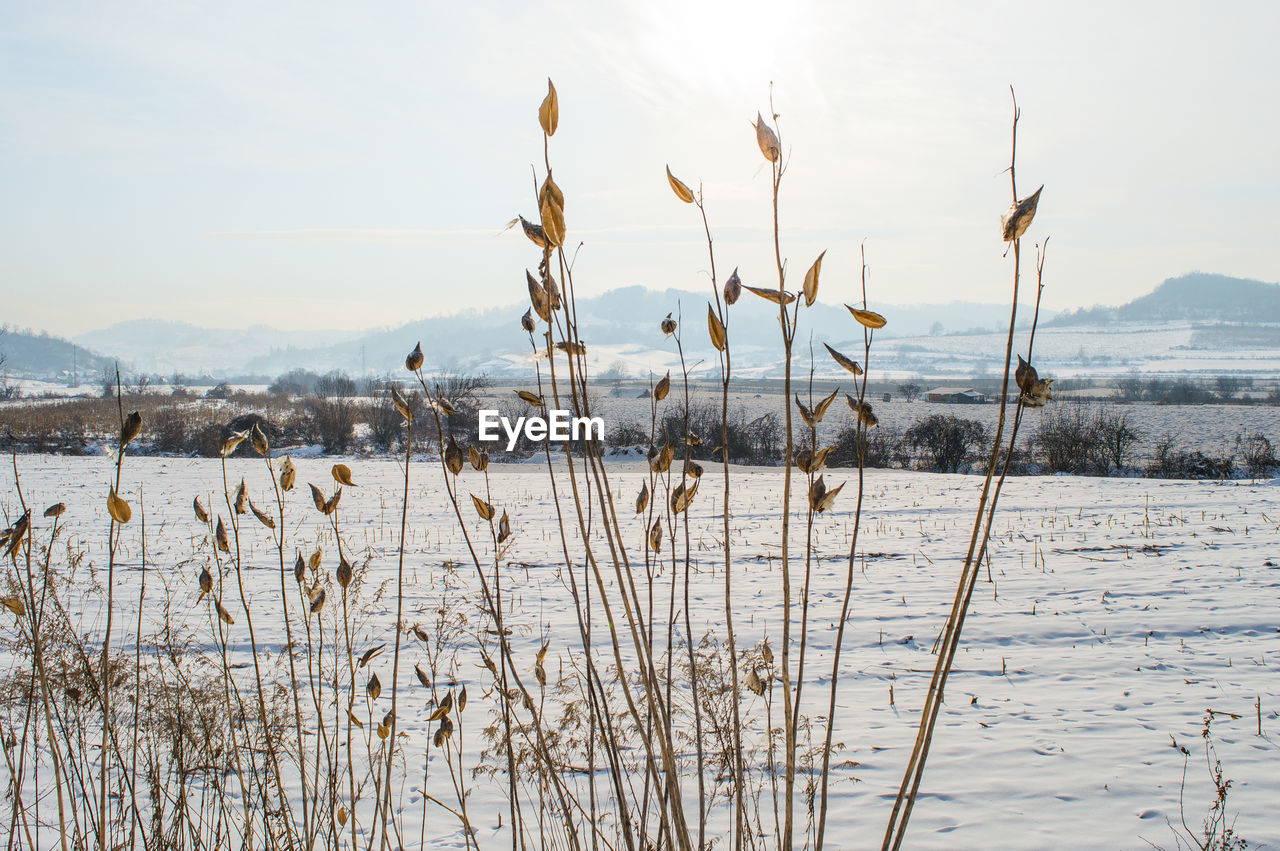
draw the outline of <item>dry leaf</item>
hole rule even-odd
[[[672,189],[678,198],[685,203],[694,203],[695,199],[694,195],[687,185],[673,175],[668,164],[666,168],[667,178]]]

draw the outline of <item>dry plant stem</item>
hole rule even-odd
[[[732,846],[737,851],[742,848],[745,817],[744,791],[745,779],[742,750],[740,708],[741,696],[733,619],[732,583],[729,450],[728,445],[728,403],[731,374],[731,351],[727,304],[722,304],[716,271],[714,245],[706,213],[704,198],[700,186],[697,203],[706,238],[710,267],[711,285],[717,317],[725,331],[725,349],[720,354],[722,388],[721,399],[721,443],[722,469],[724,480],[723,501],[724,605],[731,677],[732,697],[734,812]]]
[[[265,695],[255,632],[243,582],[240,530],[236,512],[232,504],[226,470],[226,460],[224,455],[221,462],[225,499],[233,532],[236,581],[250,642],[256,690],[258,714],[265,740],[267,757],[270,763],[282,814],[290,811],[277,756],[275,740],[271,734],[265,701]],[[264,808],[264,827],[270,836],[270,822],[269,815],[271,808],[267,782],[261,782]],[[292,821],[286,820],[292,837]]]
[[[54,732],[50,702],[50,687],[45,665],[42,637],[45,597],[49,590],[49,583],[44,581],[38,605],[36,599],[32,565],[31,538],[29,534],[24,555],[26,570],[26,607],[30,615],[30,631],[48,743],[51,753],[51,761],[57,797],[59,838],[63,851],[68,851],[68,835],[65,810],[63,769],[58,737]],[[44,560],[44,573],[47,578],[58,529],[58,519],[55,515]],[[25,513],[29,510],[23,497],[15,452],[10,456],[13,463],[15,486],[21,510]]]
[[[781,523],[781,562],[783,589],[783,633],[781,649],[781,679],[784,696],[784,796],[784,824],[781,845],[783,851],[791,851],[793,839],[796,732],[796,719],[792,710],[791,697],[790,647],[791,637],[791,582],[789,556],[790,499],[792,478],[793,432],[793,417],[791,408],[792,350],[799,299],[796,300],[795,316],[789,317],[785,301],[785,267],[780,251],[779,190],[785,168],[780,154],[772,164],[772,208],[773,240],[779,292],[779,314],[784,346],[784,389],[785,431],[784,478]],[[771,113],[777,126],[777,116],[771,103]],[[777,132],[781,151],[781,129],[778,125]]]
[[[380,813],[379,817],[382,828],[381,847],[385,848],[389,842],[388,829],[395,737],[397,725],[398,676],[401,648],[403,605],[403,578],[407,521],[407,509],[409,494],[412,445],[412,419],[406,419],[405,424],[406,429],[402,510],[398,551],[396,597],[397,603],[393,657],[393,670],[391,688],[391,717],[390,732],[387,738],[387,753],[383,794],[379,798]],[[352,803],[354,809],[354,795]]]
[[[826,730],[823,751],[817,831],[815,844],[818,851],[823,848],[828,808],[828,790],[831,753],[835,723],[837,694],[844,633],[849,615],[864,494],[865,450],[866,427],[860,416],[856,418],[855,434],[858,465],[858,479],[853,528],[847,565],[846,580],[833,654],[832,673],[830,682]],[[860,382],[854,377],[860,407],[865,401],[867,378],[870,370],[869,357],[873,332],[864,327],[864,370]],[[862,250],[862,265],[861,280],[863,309],[867,308],[867,269],[864,246]]]
[[[896,849],[901,847],[922,776],[951,665],[959,640],[979,562],[975,557],[985,545],[1004,476],[992,491],[992,483],[1000,456],[1006,417],[1009,377],[1011,369],[1020,277],[1020,239],[1013,242],[1014,264],[1012,305],[1006,347],[1000,407],[995,436],[963,570],[957,586],[956,597],[942,637],[941,647],[922,713],[916,742],[896,798],[884,839],[883,849]],[[1013,200],[1017,203],[1015,172],[1017,123],[1020,115],[1014,98],[1010,175]],[[989,496],[991,501],[990,510],[986,511]]]
[[[289,611],[284,548],[285,520],[283,495],[269,452],[264,459],[275,493],[279,527],[273,531],[278,556],[282,614],[285,631],[291,694],[294,712],[294,722],[297,745],[298,765],[302,803],[302,830],[304,836],[310,836],[309,797],[306,779],[306,750],[302,730],[300,700],[298,696],[298,680],[294,655],[294,643]]]
[[[98,678],[101,685],[102,729],[99,753],[100,757],[98,812],[98,843],[100,851],[107,851],[109,842],[108,835],[110,818],[107,809],[107,784],[110,767],[107,744],[108,732],[111,726],[110,711],[110,685],[107,673],[113,616],[115,555],[120,531],[113,516],[109,526],[108,552],[107,603],[106,618]],[[116,368],[116,396],[120,427],[123,434],[124,420],[120,373]],[[121,469],[126,447],[122,445],[118,449],[116,459],[114,489],[119,492]]]

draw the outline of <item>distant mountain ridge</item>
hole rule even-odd
[[[1239,322],[1280,322],[1280,284],[1216,274],[1194,272],[1189,274],[1165,280],[1152,292],[1119,306],[1098,306],[1062,313],[1046,324],[1058,326],[1077,325],[1106,325],[1121,322],[1157,322],[1181,320]]]

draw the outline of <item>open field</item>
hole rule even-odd
[[[1027,477],[1008,481],[993,530],[989,571],[982,569],[908,841],[911,848],[1174,847],[1184,762],[1173,741],[1191,751],[1184,800],[1186,820],[1196,832],[1213,798],[1199,733],[1206,708],[1220,712],[1213,724],[1216,752],[1232,785],[1228,805],[1238,833],[1253,844],[1280,844],[1274,797],[1280,782],[1277,600],[1280,596],[1280,491],[1272,484]],[[930,651],[950,605],[981,481],[978,477],[869,470],[841,679],[828,847],[861,848],[879,844],[935,660]],[[427,791],[449,803],[454,791],[440,750],[430,749],[429,694],[415,679],[414,663],[432,671],[438,691],[466,683],[472,703],[456,736],[470,817],[480,848],[508,845],[506,782],[483,728],[498,725],[493,678],[480,663],[480,650],[494,645],[470,560],[434,463],[414,463],[410,485],[404,620],[431,633],[425,644],[407,632],[400,671],[399,733],[403,754],[393,779],[399,829],[411,847],[422,830],[433,847],[464,846],[457,819],[420,795],[427,763]],[[117,553],[115,652],[132,661],[145,519],[147,587],[141,629],[143,656],[156,656],[161,632],[183,635],[190,670],[218,668],[218,621],[207,601],[197,604],[199,569],[212,563],[208,528],[192,517],[192,497],[226,517],[217,460],[133,458],[125,465],[121,493],[135,508]],[[544,715],[557,720],[556,687],[581,669],[582,651],[545,463],[490,466],[493,505],[510,512],[514,536],[502,556],[500,578],[513,651],[529,684],[539,647],[549,641]],[[73,576],[59,554],[59,593],[90,647],[101,639],[109,458],[18,457],[24,496],[33,507],[64,501],[59,547],[80,555]],[[349,617],[355,654],[394,640],[394,579],[403,468],[393,461],[348,459],[358,488],[346,488],[335,519],[356,572]],[[738,647],[780,646],[778,519],[781,470],[734,467],[732,525]],[[851,500],[818,517],[809,630],[810,676],[802,713],[821,716],[849,543]],[[693,566],[689,612],[695,642],[723,639],[720,469],[710,468],[689,515]],[[267,531],[245,514],[240,527],[246,605],[254,614],[259,658],[273,681],[285,684],[279,555]],[[332,526],[311,505],[305,482],[331,488],[330,461],[298,460],[298,487],[285,502],[286,563],[318,546],[325,551],[319,580],[332,590],[319,622],[327,655],[340,618]],[[392,676],[389,648],[358,671],[356,759],[380,746],[371,729],[387,710]],[[226,627],[228,667],[242,687],[251,687],[250,654],[234,577],[224,573],[221,597],[237,622]],[[661,633],[674,610],[675,665],[686,654],[682,591],[671,602],[672,566],[665,563],[646,586]],[[36,797],[24,799],[41,847],[56,847],[55,808],[46,771]],[[271,484],[262,461],[228,461],[231,488],[243,477],[255,505],[269,504]],[[778,682],[770,679],[764,698],[744,692],[744,729],[761,740]],[[648,474],[643,464],[609,465],[613,494],[626,505]],[[319,701],[331,729],[349,686],[342,654],[321,663],[337,673],[334,695]],[[6,738],[22,724],[23,702],[8,700],[2,713]],[[468,512],[463,518],[488,559],[488,527]],[[6,680],[25,675],[25,658],[8,643]],[[459,479],[462,494],[484,488],[484,477],[468,468]],[[17,514],[12,482],[0,494],[9,523]],[[363,686],[372,672],[381,679],[381,697],[370,700]],[[644,523],[633,518],[622,531],[639,546]],[[760,747],[750,746],[754,772],[768,775]],[[370,820],[357,808],[356,833],[367,841]],[[38,520],[33,540],[47,540],[51,520]],[[804,524],[803,497],[796,498],[793,522]],[[694,769],[688,749],[679,756],[683,772]],[[301,781],[286,769],[295,799]],[[603,642],[594,652],[608,665]]]

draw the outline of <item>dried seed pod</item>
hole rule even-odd
[[[211,592],[213,585],[213,578],[209,570],[207,565],[202,567],[198,580],[199,587],[201,592],[196,601],[197,604],[201,602],[205,596]]]
[[[753,287],[747,286],[746,289],[756,295],[775,304],[785,305],[789,305],[794,302],[796,298],[795,294],[789,292],[784,290],[776,289]]]
[[[415,346],[415,347],[407,357],[405,361],[406,369],[411,372],[416,372],[423,364],[425,359],[422,351],[420,341]]]
[[[340,586],[345,589],[350,585],[353,577],[353,570],[351,565],[344,555],[340,559],[340,563],[335,573],[336,578]]]
[[[458,712],[460,713],[465,710],[467,702],[467,690],[465,684],[461,686],[458,699]]]
[[[217,549],[225,553],[230,552],[228,535],[224,524],[220,516],[217,521],[215,532],[215,541]]]
[[[777,163],[780,157],[780,142],[774,130],[766,123],[758,111],[755,127],[758,145],[765,158],[772,163]]]
[[[418,665],[415,664],[414,669],[415,669],[415,673],[420,684],[424,687],[430,689],[432,684],[430,679],[426,672]]]
[[[526,390],[516,390],[515,393],[526,403],[535,407],[545,407],[545,402],[543,397]]]
[[[810,429],[816,428],[817,422],[813,412],[803,404],[797,394],[794,398],[795,405],[798,409],[803,420]]]
[[[585,344],[576,340],[571,341],[560,341],[555,344],[555,348],[568,354],[581,356],[586,354],[586,349]]]
[[[666,172],[669,184],[677,197],[682,201],[686,203],[694,203],[695,199],[694,194],[687,185],[673,175],[668,164],[666,168]]]
[[[527,332],[531,334],[536,328],[532,313],[532,308],[530,308],[521,316],[521,327]]]
[[[219,600],[215,604],[216,610],[220,620],[227,625],[233,625],[235,622],[233,617]]]
[[[280,484],[282,489],[287,492],[293,489],[296,479],[296,469],[290,458],[287,455],[283,460],[281,465]]]
[[[125,419],[122,425],[120,440],[120,448],[123,449],[135,439],[139,434],[141,429],[142,421],[139,411],[132,411]]]
[[[1020,238],[1025,232],[1033,220],[1036,213],[1039,198],[1043,189],[1043,185],[1031,195],[1012,205],[1009,211],[1001,217],[1002,237],[1005,242],[1011,242]]]
[[[549,245],[543,230],[542,226],[528,221],[522,215],[517,217],[522,226],[523,231],[527,238],[537,246],[544,249]]]
[[[672,317],[672,313],[669,313],[660,325],[661,330],[665,336],[669,337],[674,334],[677,328],[677,323]]]
[[[1019,354],[1015,377],[1016,384],[1023,393],[1030,393],[1039,379],[1037,370]]]
[[[704,471],[702,466],[698,463],[690,460],[686,466],[686,471],[688,475],[695,479],[700,479]]]
[[[805,298],[805,303],[807,307],[812,306],[816,300],[818,288],[820,271],[825,252],[825,249],[818,257],[810,268],[806,273],[803,284],[803,291]]]
[[[453,730],[453,723],[447,716],[440,718],[440,724],[433,738],[434,744],[438,747],[442,747],[447,740],[451,737]]]
[[[844,486],[845,482],[831,490],[827,489],[821,475],[810,488],[809,497],[810,509],[817,513],[822,513],[830,509],[834,502],[836,497]]]
[[[333,478],[339,484],[352,487],[356,486],[352,479],[352,474],[350,468],[346,465],[341,463],[333,465],[331,472]]]
[[[219,455],[224,458],[229,457],[248,436],[248,430],[237,432],[233,432],[224,442]]]
[[[642,484],[642,488],[636,499],[636,514],[640,514],[643,513],[648,504],[649,496],[649,490],[646,482]]]
[[[767,639],[763,643],[761,649],[762,658],[767,665],[772,666],[774,659],[773,653],[770,645]]]
[[[659,474],[664,473],[669,469],[673,456],[673,447],[669,444],[664,444],[660,450],[656,447],[650,450],[649,457],[649,463],[651,471]]]
[[[429,717],[427,722],[433,722],[447,717],[453,706],[453,695],[450,690]]]
[[[248,502],[250,510],[258,521],[263,525],[269,529],[275,529],[275,522],[273,518],[255,506],[250,498]]]
[[[323,513],[325,512],[326,500],[322,491],[312,483],[309,485],[314,504],[317,510]]]
[[[500,544],[504,543],[512,534],[508,515],[505,509],[499,523],[497,542]]]
[[[460,413],[459,409],[448,400],[441,396],[435,400],[436,407],[447,417],[455,416]]]
[[[323,586],[318,585],[311,595],[309,609],[311,614],[316,614],[320,613],[324,605],[326,598],[326,592]]]
[[[479,472],[484,472],[487,468],[489,461],[489,457],[487,452],[477,450],[473,444],[468,450],[469,460],[473,468]]]
[[[25,615],[25,605],[20,597],[12,596],[0,598],[0,604],[17,616],[21,617]]]
[[[813,414],[816,422],[820,423],[839,392],[838,386],[833,392],[814,405]]]
[[[414,420],[414,415],[408,402],[396,386],[394,384],[390,386],[390,395],[394,406],[398,412],[406,421],[411,422]]]
[[[548,136],[553,136],[558,126],[558,96],[552,81],[548,77],[548,92],[541,104],[538,113],[539,123],[544,133]]]
[[[727,346],[727,332],[725,327],[715,312],[710,304],[708,304],[708,311],[707,322],[710,337],[714,347],[719,351],[724,352]],[[728,297],[726,292],[726,302]]]
[[[131,508],[125,500],[118,496],[114,488],[110,488],[107,503],[108,511],[113,520],[120,524],[125,524],[129,522],[131,518]]]
[[[376,701],[381,693],[381,683],[375,671],[371,676],[366,685],[366,692],[370,699]]]
[[[661,518],[656,518],[649,531],[648,542],[651,550],[657,554],[661,549],[662,535]]]
[[[342,490],[340,486],[335,489],[333,494],[325,504],[323,510],[324,515],[332,515],[336,509],[340,501],[342,494]]]
[[[294,567],[294,580],[300,583],[303,581],[306,564],[300,552],[298,551]]]
[[[243,477],[236,490],[233,501],[234,510],[237,515],[244,515],[247,511],[247,500],[248,502],[246,487]]]
[[[863,375],[863,368],[855,361],[836,350],[829,345],[823,344],[833,359],[841,366],[856,376]]]
[[[491,521],[495,515],[495,510],[493,506],[476,495],[471,493],[474,506],[480,518],[486,521]]]
[[[549,321],[551,314],[550,300],[544,286],[526,269],[527,283],[532,309],[542,321]]]
[[[653,390],[653,396],[656,401],[660,402],[664,400],[668,394],[670,389],[670,372],[668,371],[664,377],[658,381]]]
[[[250,438],[251,444],[255,452],[261,456],[267,456],[269,453],[269,442],[259,423],[255,422],[250,431]]]
[[[858,322],[869,329],[878,329],[884,327],[886,323],[886,319],[880,314],[873,311],[853,307],[846,304],[846,307]]]
[[[744,683],[748,689],[758,696],[763,696],[765,688],[763,682],[758,675],[755,669],[751,669],[746,676]]]
[[[671,506],[673,513],[678,514],[687,510],[694,498],[698,488],[698,483],[696,478],[691,487],[687,487],[683,482],[673,491],[671,498]]]
[[[742,287],[740,276],[736,267],[726,281],[723,288],[723,293],[724,299],[727,305],[731,306],[740,298]]]
[[[868,427],[878,426],[878,419],[873,412],[871,405],[865,401],[861,402],[846,394],[847,401],[850,408],[858,417],[861,423]]]
[[[551,246],[558,247],[564,244],[566,229],[564,211],[560,205],[556,204],[553,198],[548,195],[541,200],[540,207],[540,214],[543,233],[546,241]]]
[[[49,506],[45,510],[43,514],[44,518],[55,518],[59,517],[65,512],[67,507],[64,503],[60,502]]]
[[[357,727],[360,729],[364,729],[364,724],[354,713],[351,709],[347,710],[349,720]]]
[[[365,651],[360,658],[358,667],[362,668],[375,658],[382,653],[386,646],[384,643]]]
[[[464,462],[462,450],[451,434],[444,455],[444,459],[447,469],[455,476],[461,473]]]
[[[812,472],[813,453],[810,449],[806,448],[797,453],[795,457],[795,466],[805,473],[808,474]]]
[[[348,813],[345,807],[339,807],[339,808],[336,814],[336,819],[338,823],[339,827],[344,827],[348,819]]]
[[[313,574],[319,571],[323,555],[322,550],[317,549],[308,557],[308,566]]]
[[[193,498],[193,511],[198,521],[207,524],[209,521],[209,516],[207,512],[200,501],[198,496]]]
[[[549,171],[539,190],[539,204],[547,201],[557,206],[563,210],[565,203],[565,197],[561,189],[555,182],[551,171]]]

